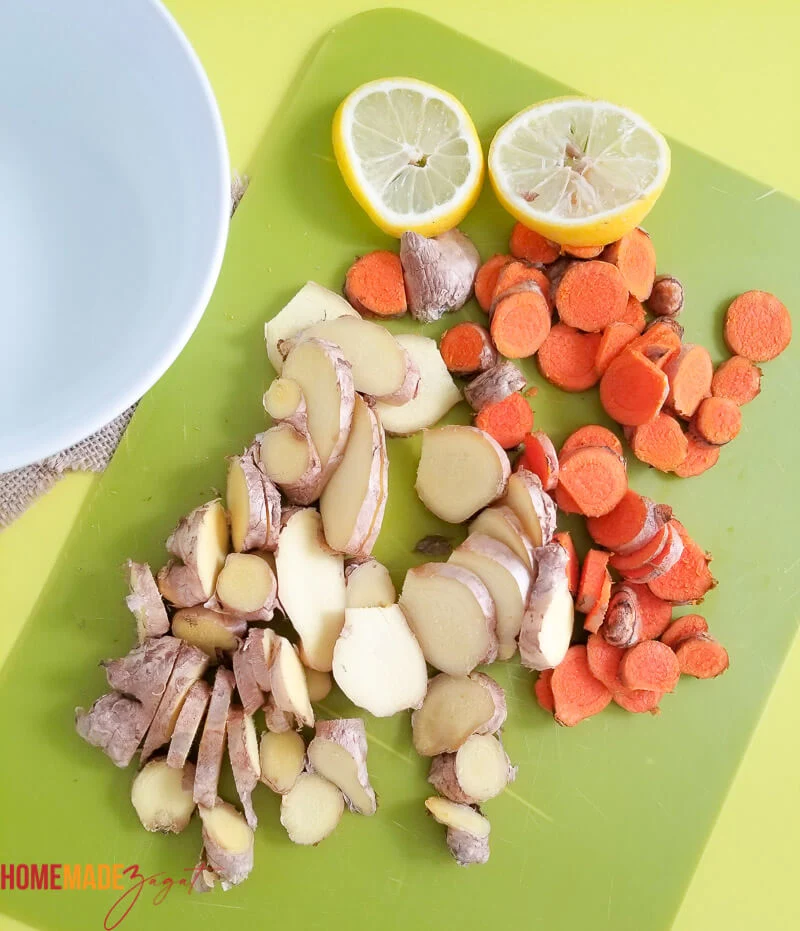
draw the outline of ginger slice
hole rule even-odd
[[[440,794],[453,801],[466,804],[477,804],[499,795],[516,776],[516,769],[511,764],[500,742],[494,735],[474,735],[469,737],[455,753],[448,753],[433,757],[428,780]]]
[[[159,572],[157,580],[162,596],[178,607],[190,607],[204,602],[213,595],[218,574],[229,551],[229,535],[226,514],[220,500],[216,499],[195,509],[180,521],[168,539],[166,545],[167,551],[181,563],[169,563]]]
[[[252,716],[244,713],[241,707],[232,706],[228,712],[227,725],[227,735],[229,756],[237,793],[240,799],[248,825],[255,830],[258,820],[252,805],[251,795],[261,776],[261,767],[258,740]]]
[[[237,649],[239,641],[247,632],[247,623],[242,617],[234,617],[199,605],[178,610],[173,617],[172,626],[173,635],[205,652],[212,660],[216,661],[220,653],[230,653]]]
[[[250,660],[250,654],[241,643],[238,649],[232,653],[232,667],[237,689],[245,714],[251,715],[264,705],[265,698],[264,693],[258,683],[253,666]]]
[[[147,641],[131,650],[126,656],[113,660],[106,660],[101,664],[105,670],[107,682],[112,689],[138,700],[150,714],[154,715],[166,688],[180,652],[181,641],[174,637],[165,636]]]
[[[396,602],[396,591],[388,570],[385,566],[370,556],[363,560],[355,560],[348,563],[345,567],[346,591],[346,608],[375,607],[388,607]]]
[[[257,554],[232,553],[228,555],[217,580],[216,589],[216,597],[222,609],[239,618],[249,621],[261,620],[268,621],[272,618],[277,600],[277,581],[269,564]]]
[[[377,800],[369,779],[367,768],[367,737],[363,721],[359,719],[341,719],[329,721],[321,721],[317,723],[315,736],[308,748],[308,758],[313,770],[319,773],[339,788],[348,802],[351,810],[366,815],[373,815],[377,809]]]
[[[131,801],[142,825],[145,829],[152,832],[179,833],[187,827],[195,808],[195,803],[192,794],[195,766],[190,763],[179,769],[170,767],[164,758],[150,760],[137,774],[131,787]]]
[[[136,619],[137,635],[140,645],[150,638],[161,637],[169,631],[169,620],[164,603],[149,565],[128,560],[125,566],[127,573],[130,593],[126,598],[126,605]]]
[[[526,469],[520,469],[511,476],[508,483],[508,490],[504,501],[517,515],[527,535],[536,547],[549,544],[555,532],[557,513],[554,501],[544,490],[541,481],[538,476]]]
[[[112,691],[100,697],[89,710],[79,707],[75,709],[75,724],[77,733],[88,743],[103,750],[115,765],[121,768],[128,766],[136,752],[152,719],[152,712],[148,712],[141,703],[116,691]]]
[[[484,534],[504,544],[524,563],[528,570],[532,571],[535,565],[535,547],[525,531],[521,522],[512,508],[504,504],[500,504],[485,509],[468,525],[469,534]]]
[[[200,805],[209,808],[213,807],[216,798],[226,739],[226,724],[235,682],[233,674],[223,667],[218,667],[216,674],[211,697],[198,751],[194,788],[193,792],[195,801]]]
[[[563,659],[569,647],[574,621],[574,602],[569,588],[568,555],[560,544],[550,544],[536,550],[538,574],[531,591],[527,608],[523,619],[519,642],[521,661],[525,667],[539,671],[557,666]]]
[[[303,773],[297,779],[291,789],[282,796],[280,816],[280,820],[290,839],[295,843],[302,845],[315,845],[329,836],[338,824],[344,811],[344,798],[341,792],[333,783],[316,773]]]
[[[332,677],[330,673],[306,668],[305,673],[309,697],[312,703],[321,701],[325,699],[332,689],[333,681]]]
[[[231,537],[233,548],[237,553],[253,550],[275,550],[280,527],[281,505],[280,494],[260,466],[260,443],[256,442],[241,455],[230,458],[227,478],[226,499],[231,528]]]
[[[307,683],[304,669],[295,649],[287,639],[278,636],[273,647],[269,669],[269,678],[271,691],[278,709],[284,712],[295,715],[301,724],[310,727],[314,725],[314,713],[309,696]]]
[[[436,821],[447,827],[447,845],[452,855],[460,866],[484,863],[489,859],[489,845],[490,823],[480,812],[467,805],[456,803],[444,798],[434,796],[427,799],[425,803],[426,808]]]
[[[265,722],[265,726],[269,732],[282,734],[291,731],[298,731],[301,726],[294,714],[284,711],[278,707],[274,695],[271,693],[267,695],[263,708]]]
[[[198,810],[202,821],[202,835],[207,863],[213,873],[220,878],[224,889],[242,882],[249,876],[253,866],[254,835],[252,830],[241,813],[231,805],[217,798],[214,805],[209,807],[200,805]]]
[[[288,421],[272,427],[263,434],[260,444],[260,462],[270,480],[280,487],[291,503],[304,506],[312,503],[319,498],[327,474],[323,475],[322,463],[309,434],[304,430],[299,430]]]
[[[301,735],[292,729],[279,733],[268,730],[262,734],[260,746],[260,763],[261,767],[260,780],[277,794],[284,794],[292,789],[304,768],[306,751],[305,744]]]
[[[166,759],[168,766],[181,769],[186,765],[187,759],[206,712],[211,696],[211,688],[204,680],[200,679],[193,684],[187,694],[175,725]]]

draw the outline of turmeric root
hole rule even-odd
[[[402,265],[398,254],[384,250],[379,250],[360,257],[348,269],[345,280],[344,293],[349,302],[361,313],[371,314],[384,319],[397,317],[406,314],[407,304]]]
[[[447,368],[453,374],[464,376],[478,374],[492,367],[497,361],[497,353],[489,333],[484,327],[472,322],[462,322],[446,331],[440,342],[440,352]]]
[[[693,416],[702,400],[710,395],[713,372],[713,365],[708,351],[703,346],[685,343],[677,354],[665,365],[663,369],[669,380],[670,388],[666,404],[670,408],[680,417],[688,420]]]
[[[679,560],[669,571],[647,583],[652,593],[657,597],[674,604],[682,604],[699,603],[708,591],[717,584],[708,567],[710,556],[703,552],[676,520],[673,525],[680,535],[684,545],[683,551]]]
[[[655,276],[651,293],[647,299],[647,307],[655,317],[676,317],[684,308],[684,289],[681,282],[676,277],[668,275]]]
[[[668,646],[658,640],[647,640],[637,644],[625,653],[620,664],[620,677],[626,689],[654,691],[662,693],[673,691],[680,676],[680,666],[675,654]]]
[[[545,341],[551,329],[551,312],[547,298],[539,285],[530,281],[524,281],[498,295],[492,304],[490,324],[491,337],[499,353],[510,359],[518,359],[527,358],[535,354]]]
[[[638,460],[663,472],[674,471],[684,462],[688,454],[688,441],[678,421],[670,415],[662,411],[651,421],[633,428],[630,443],[633,452]]]
[[[403,233],[400,243],[400,259],[402,264],[409,311],[421,323],[429,323],[439,319],[447,312],[461,309],[472,294],[475,277],[480,266],[480,256],[470,239],[457,228],[430,239],[415,232]]]
[[[126,598],[126,605],[136,619],[138,641],[141,645],[149,638],[160,637],[169,631],[169,621],[165,606],[149,565],[138,563],[129,560],[126,564],[130,593]]]
[[[598,375],[602,376],[610,364],[636,337],[638,333],[635,327],[627,323],[616,322],[609,325],[603,330],[598,347],[597,355],[595,359],[595,369]]]
[[[152,832],[179,833],[187,827],[195,808],[195,803],[192,797],[192,787],[194,775],[194,766],[190,763],[183,768],[177,769],[169,767],[164,758],[150,760],[137,774],[131,787],[131,801],[142,825],[145,829]]]
[[[495,797],[503,791],[508,783],[514,780],[516,772],[498,739],[491,735],[471,735],[455,753],[446,753],[434,757],[431,764],[428,780],[440,794],[454,802],[473,805]]]
[[[536,431],[523,438],[523,451],[515,466],[515,470],[526,469],[538,477],[545,491],[552,492],[558,484],[559,460],[554,446],[547,434],[542,431]]]
[[[599,633],[591,633],[587,641],[587,661],[591,674],[613,693],[624,688],[619,675],[619,668],[622,658],[625,654],[625,649],[611,644]]]
[[[477,273],[474,284],[475,296],[482,310],[488,313],[490,309],[496,289],[497,280],[502,268],[512,260],[511,256],[500,254],[496,254],[482,264]]]
[[[611,362],[600,380],[600,400],[607,414],[619,423],[630,426],[645,424],[657,416],[669,395],[669,381],[664,372],[641,352],[635,350],[636,340]]]
[[[724,445],[736,437],[740,431],[742,420],[740,408],[735,402],[723,397],[707,397],[699,405],[690,425],[690,431],[694,437],[710,445],[719,446]]]
[[[553,326],[537,354],[537,363],[544,378],[564,391],[581,392],[593,387],[597,383],[598,375],[594,366],[601,338],[600,333],[585,333],[562,322]]]
[[[555,300],[561,322],[566,325],[586,332],[599,333],[624,314],[628,298],[628,288],[622,274],[616,266],[606,261],[589,260],[584,262],[575,262],[566,271],[555,294]]]
[[[612,593],[600,632],[607,643],[614,647],[625,648],[631,647],[641,640],[642,619],[636,595],[630,588],[624,585],[618,585]],[[644,686],[633,686],[623,682],[625,687],[640,688]]]
[[[623,456],[623,449],[621,441],[611,430],[603,426],[594,424],[588,424],[577,429],[565,440],[560,449],[559,458],[563,459],[569,453],[577,449],[585,447],[607,447],[619,455]]]
[[[756,398],[760,392],[760,388],[762,372],[758,366],[743,357],[735,355],[718,366],[714,373],[711,383],[711,394],[716,397],[728,398],[740,407]]]
[[[589,517],[597,517],[609,513],[618,505],[627,490],[627,476],[624,459],[608,448],[585,447],[571,452],[561,460],[559,475],[559,483],[569,494],[583,514]]]
[[[310,767],[339,788],[352,811],[371,816],[377,811],[377,801],[367,773],[367,739],[364,724],[360,718],[318,721],[314,738],[308,746],[308,758]]]
[[[641,627],[640,640],[659,639],[670,625],[672,613],[672,605],[668,602],[664,601],[652,594],[646,584],[628,583],[628,587],[633,591],[636,597],[641,618]]]
[[[489,841],[490,825],[487,819],[477,810],[468,805],[456,803],[443,798],[434,796],[427,799],[425,803],[426,808],[436,821],[447,827],[447,846],[459,866],[486,863],[489,858]]]
[[[568,531],[554,533],[552,542],[561,546],[565,551],[567,555],[567,573],[569,589],[573,597],[577,595],[580,572],[580,563],[571,535]]]
[[[543,710],[554,713],[555,707],[551,683],[553,673],[554,669],[546,669],[539,672],[534,684],[534,692],[537,702]]]
[[[576,608],[583,613],[590,612],[598,599],[606,572],[610,554],[602,550],[590,549],[584,559],[577,591]]]
[[[563,661],[555,668],[551,682],[554,701],[556,722],[565,726],[574,726],[587,718],[599,713],[608,705],[612,697],[611,691],[591,673],[588,663],[586,645],[574,645],[569,648]]]
[[[514,393],[520,391],[525,387],[526,381],[519,369],[512,362],[504,361],[498,363],[471,381],[464,390],[464,397],[474,411],[479,412],[486,406],[503,400]]]
[[[696,614],[688,614],[677,619],[667,627],[660,639],[666,645],[675,651],[683,640],[695,635],[708,633],[708,625],[706,620],[703,616]]]
[[[534,419],[533,412],[529,404],[521,394],[515,392],[502,400],[484,406],[475,418],[475,426],[495,439],[502,448],[507,450],[517,447],[532,430]]]
[[[656,267],[656,254],[649,235],[643,229],[635,228],[618,240],[605,248],[602,257],[605,261],[613,264],[619,269],[627,290],[640,301],[646,301],[651,295],[654,283]]]
[[[302,845],[316,845],[330,835],[339,823],[344,810],[344,798],[339,788],[319,774],[306,772],[300,775],[290,790],[282,795],[280,814],[280,820],[290,839],[295,843]]]
[[[584,623],[584,629],[591,633],[595,633],[600,630],[605,620],[611,596],[612,586],[612,581],[609,572],[606,570],[602,578],[601,586],[595,602],[587,614]]]
[[[724,338],[732,353],[742,356],[754,363],[769,361],[785,350],[791,341],[792,331],[791,319],[788,310],[774,295],[764,291],[752,290],[738,296],[731,304],[726,312],[724,327]]]

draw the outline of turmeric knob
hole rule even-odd
[[[672,275],[662,275],[655,278],[651,294],[647,300],[647,307],[653,315],[660,317],[675,317],[683,310],[684,302],[684,290],[680,281]]]

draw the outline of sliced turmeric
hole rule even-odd
[[[346,298],[360,313],[365,313],[384,318],[390,318],[404,315],[408,308],[402,267],[399,255],[389,251],[381,250],[372,252],[357,259],[350,267],[346,275],[344,290]]]
[[[605,261],[614,264],[620,271],[628,291],[640,301],[646,301],[650,296],[655,278],[656,266],[656,255],[650,236],[642,229],[636,228],[605,248],[602,256]]]
[[[558,723],[567,726],[574,726],[587,718],[599,713],[608,705],[612,697],[611,691],[592,675],[588,664],[586,645],[574,645],[569,648],[563,661],[554,670],[551,682],[555,711],[555,717]]]
[[[669,571],[647,583],[652,593],[657,597],[674,604],[691,604],[701,602],[706,594],[717,584],[710,571],[709,564],[711,557],[702,550],[678,521],[674,521],[673,525],[681,536],[684,546],[680,559]]]
[[[598,257],[603,251],[604,246],[585,246],[561,245],[561,254],[570,256],[577,259],[588,260]]]
[[[641,302],[632,295],[629,295],[625,310],[622,316],[615,322],[620,323],[626,323],[635,328],[638,334],[642,334],[646,327],[647,323],[647,319],[645,309]]]
[[[755,363],[772,360],[786,349],[791,340],[792,332],[791,318],[785,305],[770,293],[754,289],[736,297],[726,311],[724,326],[724,338],[732,353],[742,356]]]
[[[546,669],[539,672],[534,684],[534,691],[536,699],[542,709],[552,714],[555,710],[555,706],[552,688],[553,669]]]
[[[505,449],[510,449],[519,445],[531,431],[535,417],[529,404],[520,393],[512,393],[500,401],[488,404],[479,411],[475,419],[475,425],[493,438]]]
[[[677,619],[668,626],[660,638],[663,643],[675,650],[682,641],[690,637],[708,632],[708,625],[706,619],[698,614],[688,614]]]
[[[708,445],[706,442],[698,440],[690,434],[687,434],[687,454],[683,462],[674,469],[675,474],[682,478],[693,477],[701,474],[716,465],[720,456],[720,447]]]
[[[713,372],[713,364],[709,353],[703,346],[687,343],[682,345],[680,351],[665,364],[664,369],[670,383],[670,390],[666,404],[678,416],[685,419],[691,418],[702,400],[710,395]]]
[[[594,333],[583,333],[576,329],[563,323],[558,323],[553,326],[537,354],[537,362],[542,375],[550,382],[565,391],[576,392],[584,391],[594,386],[599,381],[594,366],[601,335]]]
[[[550,438],[542,431],[536,431],[523,438],[523,451],[515,466],[515,470],[522,468],[528,469],[539,477],[544,491],[552,492],[558,484],[559,462],[557,454]]]
[[[561,545],[567,554],[567,565],[566,570],[567,574],[569,591],[574,597],[577,593],[579,581],[580,569],[580,563],[571,535],[568,531],[554,533],[552,542]]]
[[[610,600],[603,624],[599,632],[607,642],[613,646],[621,648],[628,648],[640,642],[642,622],[637,597],[631,588],[624,584],[618,584],[613,586]]]
[[[668,395],[669,385],[667,377],[661,369],[633,347],[638,341],[634,342],[611,362],[600,381],[600,400],[607,414],[619,423],[630,426],[638,426],[654,419],[660,411]]]
[[[628,689],[653,691],[662,693],[674,691],[680,677],[680,666],[675,654],[670,648],[660,641],[654,640],[646,640],[637,644],[627,651],[620,664],[619,674],[624,687]]]
[[[651,581],[665,574],[678,562],[682,554],[684,545],[682,538],[670,521],[666,528],[667,535],[657,553],[651,556],[643,566],[632,568],[622,571],[626,580],[644,583]]]
[[[688,441],[678,421],[672,416],[661,411],[653,420],[634,428],[630,442],[632,450],[637,459],[663,472],[673,471],[684,462],[688,453]]]
[[[648,308],[653,315],[659,317],[675,317],[683,310],[684,302],[684,290],[681,281],[672,275],[660,275],[655,278],[650,296],[647,300]]]
[[[648,542],[634,551],[625,554],[615,553],[609,558],[610,565],[622,574],[645,566],[662,551],[668,543],[670,532],[668,523],[660,528]]]
[[[470,375],[483,372],[492,367],[497,361],[497,354],[488,331],[478,324],[471,322],[462,322],[448,329],[442,337],[440,344],[440,352],[447,369],[452,373],[458,375]]]
[[[631,582],[627,585],[634,593],[637,599],[642,623],[640,635],[640,640],[655,639],[660,638],[670,624],[672,613],[672,605],[654,596],[647,586],[643,584],[636,584]]]
[[[603,637],[596,633],[591,633],[587,641],[587,660],[590,670],[596,679],[601,682],[613,693],[624,688],[619,677],[619,667],[626,650],[611,645]]]
[[[719,365],[713,375],[711,383],[711,394],[716,397],[724,397],[741,406],[750,402],[760,393],[762,372],[759,367],[742,356],[735,355]]]
[[[613,359],[617,357],[638,335],[637,330],[628,323],[612,323],[603,330],[595,362],[595,369],[599,376],[604,373]]]
[[[586,332],[600,332],[623,315],[626,309],[628,293],[623,277],[615,266],[607,262],[592,260],[584,262],[575,262],[566,271],[555,294],[555,301],[561,322]]]
[[[629,553],[638,549],[648,543],[669,520],[672,513],[670,507],[663,505],[657,505],[651,500],[629,489],[616,507],[606,515],[587,519],[587,530],[596,543],[620,554]]]
[[[619,502],[627,490],[627,474],[624,459],[610,449],[601,447],[584,447],[571,452],[563,458],[560,464],[559,483],[566,490],[585,516],[599,516],[610,512]]]
[[[565,513],[570,514],[580,514],[582,513],[578,505],[568,492],[559,484],[556,488],[553,495],[558,508]]]
[[[495,254],[480,267],[476,275],[474,286],[475,296],[481,308],[488,313],[493,300],[498,276],[505,265],[512,261],[512,256],[501,254]]]
[[[554,243],[520,223],[516,223],[511,233],[509,250],[514,257],[538,263],[547,264],[554,262],[559,257],[560,249],[558,244]]]
[[[532,282],[522,282],[496,298],[492,305],[490,325],[491,336],[498,351],[508,359],[528,358],[537,352],[546,340],[551,328],[551,314],[547,300],[539,286]]]
[[[653,714],[659,714],[659,702],[663,696],[661,692],[645,690],[634,690],[622,688],[613,692],[613,701],[626,711],[633,713],[642,713],[649,712]]]
[[[571,433],[562,445],[559,455],[564,458],[568,453],[576,449],[589,446],[602,447],[607,447],[621,456],[623,455],[623,446],[618,437],[609,429],[601,425],[589,424],[581,427]]]
[[[681,350],[683,335],[683,327],[676,321],[670,318],[661,318],[650,323],[639,337],[630,344],[629,348],[640,352],[660,368],[664,368]]]
[[[577,610],[583,613],[588,613],[594,606],[600,596],[610,556],[607,551],[595,549],[590,549],[587,553],[582,566],[580,579],[577,591],[576,606]]]
[[[524,282],[531,282],[539,286],[546,299],[550,302],[550,281],[547,275],[538,267],[524,260],[512,260],[500,269],[495,284],[493,300],[497,300],[507,291]]]
[[[595,633],[601,629],[605,621],[612,593],[612,578],[606,569],[604,576],[600,592],[594,605],[587,614],[584,623],[584,629],[593,633]]]
[[[718,641],[706,634],[701,633],[683,640],[676,649],[675,654],[681,673],[702,679],[715,678],[727,670],[729,666],[729,657],[727,651]]]
[[[736,403],[727,398],[709,397],[701,402],[690,424],[690,429],[695,438],[714,446],[721,446],[733,440],[740,432],[742,421],[741,410]]]

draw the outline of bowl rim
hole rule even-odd
[[[229,230],[231,210],[230,188],[231,178],[230,160],[222,117],[209,79],[195,50],[173,16],[160,0],[144,0],[143,7],[149,8],[176,41],[176,51],[184,55],[195,77],[208,111],[215,144],[219,185],[217,226],[212,250],[190,311],[172,336],[162,344],[162,349],[149,364],[143,365],[140,375],[124,390],[111,397],[97,399],[97,405],[92,416],[65,421],[63,428],[25,442],[13,448],[10,443],[3,443],[0,449],[0,473],[16,470],[56,455],[96,433],[141,399],[163,375],[183,350],[202,319],[215,287],[221,269]]]

